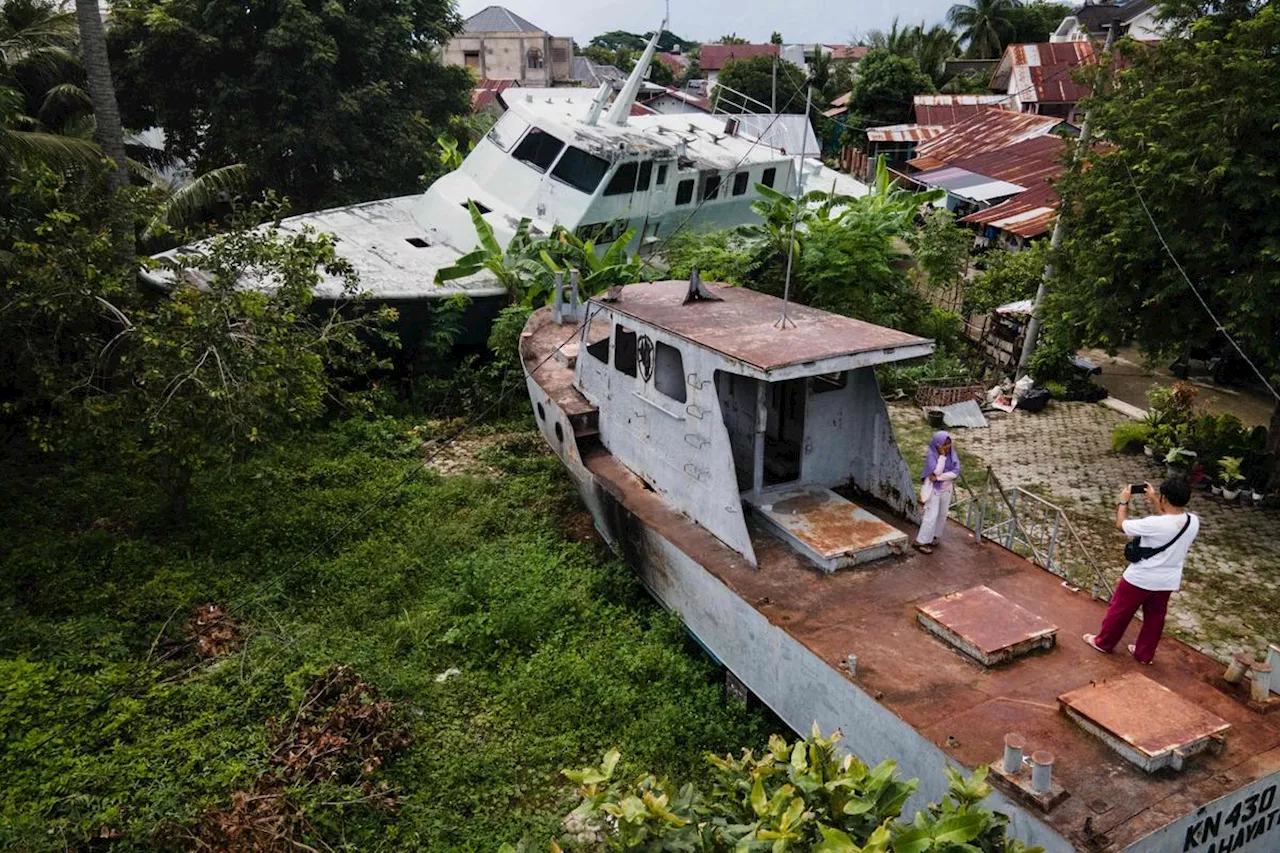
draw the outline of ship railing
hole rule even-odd
[[[775,111],[769,105],[730,87],[717,83],[712,90],[710,107],[712,114],[737,115],[745,114],[758,115],[772,115]]]
[[[1038,566],[1063,578],[1064,582],[1076,588],[1088,588],[1095,599],[1109,599],[1113,589],[1112,583],[1085,543],[1065,510],[1041,496],[1018,486],[1006,487],[999,480],[992,469],[987,467],[985,479],[978,488],[972,488],[962,474],[959,480],[964,494],[957,494],[950,508],[951,517],[973,530],[979,540],[990,540],[1029,560]]]

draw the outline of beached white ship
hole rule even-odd
[[[904,549],[915,512],[915,488],[895,441],[873,366],[929,354],[928,340],[807,308],[788,306],[755,291],[694,281],[629,285],[580,305],[574,297],[534,312],[520,347],[536,424],[565,466],[604,539],[627,559],[659,602],[678,615],[708,653],[797,732],[843,730],[846,746],[873,764],[890,757],[921,784],[907,811],[942,800],[945,766],[993,765],[994,807],[1009,815],[1014,835],[1052,851],[1271,853],[1280,849],[1280,715],[1269,714],[1280,698],[1256,702],[1223,680],[1223,665],[1168,637],[1154,666],[1140,667],[1124,655],[1102,656],[1077,639],[1098,626],[1106,604],[1014,553],[951,520],[941,547],[928,557]]]
[[[508,110],[455,170],[438,179],[424,194],[380,200],[291,217],[281,224],[285,233],[309,227],[338,236],[340,254],[354,265],[369,296],[412,312],[411,302],[465,294],[477,300],[506,298],[506,291],[487,271],[437,284],[435,274],[477,246],[477,236],[467,206],[474,203],[505,247],[521,219],[529,219],[534,233],[548,234],[556,224],[595,240],[602,249],[630,228],[635,229],[633,250],[652,250],[677,229],[722,228],[758,220],[750,206],[758,198],[757,183],[794,195],[798,185],[856,196],[867,192],[864,184],[821,165],[816,139],[806,116],[749,114],[632,115],[660,34],[654,35],[620,92],[604,83],[598,91],[515,89],[507,91]],[[319,297],[338,297],[340,284],[326,279],[318,290]],[[145,274],[160,286],[167,284],[170,273],[164,267]],[[171,258],[187,249],[182,247],[156,257]]]

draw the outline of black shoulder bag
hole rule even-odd
[[[1145,547],[1140,544],[1141,537],[1132,537],[1126,544],[1124,548],[1124,555],[1131,565],[1159,554],[1176,542],[1189,528],[1192,514],[1186,513],[1187,519],[1179,533],[1168,542],[1158,547]]]

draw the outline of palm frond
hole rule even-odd
[[[162,203],[142,234],[144,240],[152,239],[167,230],[177,230],[190,225],[212,205],[242,190],[248,185],[249,175],[248,168],[241,163],[210,170],[177,189]]]
[[[47,90],[38,111],[37,116],[46,126],[52,125],[58,117],[73,113],[92,113],[93,105],[88,93],[78,85],[63,82],[56,85]]]
[[[41,161],[60,166],[77,166],[98,164],[103,158],[103,154],[97,145],[90,141],[48,133],[14,130],[10,128],[0,128],[0,160],[8,159],[26,162]]]

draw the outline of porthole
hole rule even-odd
[[[555,425],[555,433],[558,441],[563,442],[564,440],[564,435],[562,426],[558,421]]]
[[[545,421],[545,411],[543,406],[540,402],[536,404],[536,408],[539,419]]]

